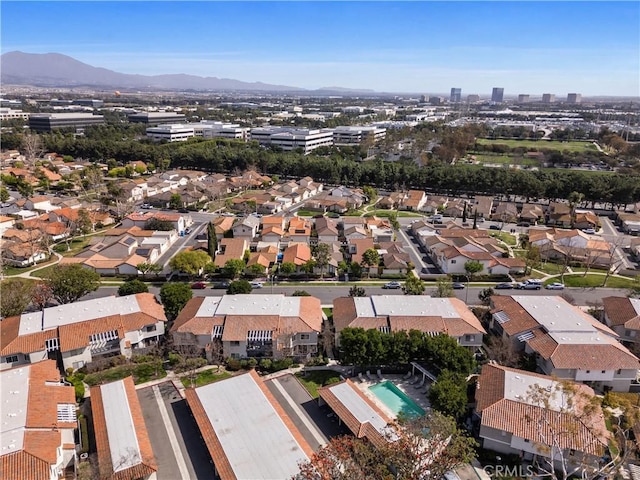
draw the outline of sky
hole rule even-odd
[[[17,50],[30,53],[63,53],[91,65],[122,72],[148,75],[181,73],[308,88],[339,87],[402,93],[446,93],[453,87],[462,88],[463,97],[469,94],[489,95],[493,87],[504,87],[506,96],[549,93],[563,96],[570,92],[595,95],[640,96],[640,2],[521,1],[432,2],[428,1],[330,1],[326,2],[214,1],[178,2],[169,1],[43,2],[3,0],[0,5],[1,53]]]

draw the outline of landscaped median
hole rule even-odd
[[[632,288],[635,284],[632,278],[611,275],[607,280],[605,285],[603,285],[606,275],[604,274],[587,274],[580,273],[576,274],[565,274],[563,280],[561,276],[552,277],[544,282],[545,286],[548,284],[562,281],[566,287],[574,287],[593,288],[597,287],[618,288]]]

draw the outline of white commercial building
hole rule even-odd
[[[249,129],[236,124],[227,123],[216,121],[210,121],[204,120],[198,124],[194,124],[193,126],[196,136],[200,136],[206,139],[218,138],[235,139],[246,141],[248,139]]]
[[[0,120],[21,119],[28,119],[30,114],[22,111],[23,110],[16,110],[9,108],[0,108]]]
[[[147,137],[155,141],[160,141],[165,140],[169,142],[185,141],[195,136],[194,126],[192,126],[181,124],[166,124],[147,128],[146,133]]]
[[[372,140],[374,143],[386,137],[386,128],[375,126],[339,126],[334,129],[333,134],[333,141],[334,145],[357,145],[368,139]]]
[[[309,129],[282,127],[264,127],[251,129],[250,136],[251,140],[255,140],[262,145],[269,145],[278,147],[285,151],[291,151],[300,148],[306,155],[315,149],[324,146],[333,146],[333,129]]]

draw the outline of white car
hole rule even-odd
[[[549,284],[544,288],[551,290],[563,290],[565,287],[564,283],[556,282],[554,283]]]
[[[253,281],[249,283],[253,289],[256,289],[263,288],[263,282]]]
[[[583,232],[587,234],[596,234],[596,230],[593,228],[588,228],[583,230]]]

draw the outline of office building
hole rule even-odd
[[[453,103],[457,103],[461,102],[461,92],[462,92],[461,88],[451,88],[450,98],[450,102]]]
[[[445,99],[444,97],[438,96],[430,96],[428,100],[428,103],[432,105],[441,105],[444,103]]]
[[[195,135],[193,126],[180,124],[166,124],[147,128],[146,133],[147,137],[155,141],[160,141],[164,140],[170,142],[185,141],[191,138]]]
[[[495,103],[501,103],[503,102],[504,92],[504,88],[494,87],[492,91],[492,94],[491,101]]]
[[[21,119],[25,119],[25,120],[29,118],[30,114],[22,111],[23,110],[16,110],[9,108],[0,108],[0,120]]]
[[[530,100],[530,95],[528,94],[521,94],[519,95],[518,96],[518,103],[528,103]]]
[[[128,121],[135,123],[143,123],[157,125],[164,123],[177,123],[185,121],[186,119],[185,115],[179,114],[175,112],[140,112],[128,115]]]
[[[90,113],[45,113],[41,114],[31,114],[29,118],[29,128],[36,131],[48,132],[55,129],[68,128],[78,129],[93,125],[100,125],[104,124],[104,117],[101,115],[94,115]]]
[[[581,94],[577,93],[571,93],[567,94],[567,103],[573,104],[577,104],[581,103]]]
[[[250,132],[250,139],[257,141],[262,145],[269,145],[281,148],[284,151],[290,151],[300,149],[306,154],[321,146],[333,146],[333,129],[310,129],[287,127],[264,127],[262,128],[253,128]]]
[[[73,105],[77,105],[90,107],[97,108],[101,108],[104,104],[103,100],[95,99],[77,99],[73,101]]]
[[[367,140],[371,140],[375,143],[386,137],[386,130],[387,129],[375,126],[338,126],[333,131],[333,141],[334,145],[357,145]]]
[[[192,125],[196,136],[200,136],[206,139],[218,138],[235,139],[245,141],[248,139],[249,133],[249,128],[242,127],[238,124],[225,123],[217,121],[212,121],[204,120],[199,123]]]
[[[472,94],[467,96],[467,103],[476,103],[480,101],[480,96],[476,94]]]
[[[544,93],[542,96],[542,103],[548,104],[551,103],[555,102],[555,95],[550,93]]]

